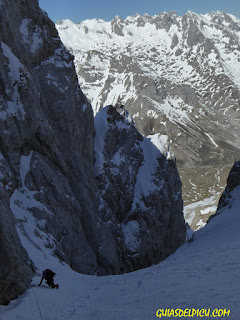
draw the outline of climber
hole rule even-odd
[[[58,290],[59,286],[57,283],[55,286],[53,277],[55,276],[55,273],[49,269],[46,269],[46,270],[42,272],[42,277],[40,282],[38,286],[40,286],[42,283],[43,279],[45,279],[47,284],[52,288],[57,288]]]

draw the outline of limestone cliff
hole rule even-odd
[[[37,0],[0,0],[0,193],[0,304],[5,303],[21,294],[29,285],[34,272],[38,274],[47,267],[53,267],[57,258],[67,263],[78,272],[92,274],[111,274],[138,269],[158,262],[176,249],[184,241],[185,227],[182,210],[181,186],[174,160],[171,159],[169,150],[162,154],[152,141],[158,144],[166,138],[158,136],[144,139],[137,131],[131,120],[121,115],[113,107],[105,109],[105,118],[101,114],[95,119],[96,130],[91,106],[79,87],[72,57],[62,44],[54,25],[39,7]],[[103,126],[96,125],[99,119],[103,122]]]
[[[14,1],[0,0],[0,94],[0,191],[1,205],[0,260],[7,263],[1,268],[0,276],[6,283],[1,281],[0,296],[1,304],[25,289],[32,276],[32,269],[21,243],[27,248],[40,248],[39,241],[68,263],[78,272],[95,273],[97,264],[96,258],[97,244],[96,234],[97,204],[95,182],[93,171],[93,145],[94,129],[92,109],[79,87],[71,56],[62,44],[54,25],[47,16],[38,6],[38,0]]]
[[[185,241],[185,225],[182,211],[183,207],[181,192],[181,182],[176,167],[175,160],[169,148],[169,142],[167,136],[153,135],[146,138],[140,135],[127,111],[123,108],[120,115],[113,106],[109,106],[100,111],[95,118],[96,135],[95,140],[95,149],[96,155],[95,172],[99,188],[99,195],[101,200],[100,217],[103,224],[101,229],[107,229],[108,238],[107,242],[100,238],[99,243],[100,247],[99,252],[100,270],[111,266],[113,272],[130,271],[149,266],[162,260],[177,249]]]
[[[237,191],[237,187],[239,190],[240,182],[240,161],[236,161],[229,173],[227,180],[227,184],[225,189],[221,196],[219,201],[218,206],[216,213],[209,218],[208,222],[217,215],[219,215],[224,207],[230,206],[228,207],[231,208],[231,202],[235,199],[233,199],[236,195],[236,193],[238,197],[239,195]],[[235,195],[233,195],[233,190],[237,192],[234,193]]]

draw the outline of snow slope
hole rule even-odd
[[[56,280],[60,285],[60,290],[55,290],[44,287],[32,287],[22,297],[12,302],[6,307],[0,306],[0,320],[36,320],[40,319],[49,320],[65,319],[72,320],[80,319],[85,320],[112,320],[135,319],[146,320],[157,319],[156,314],[157,309],[174,308],[193,308],[197,309],[207,308],[212,310],[216,308],[230,310],[230,317],[220,317],[224,319],[239,320],[240,306],[239,300],[240,288],[239,276],[240,254],[240,222],[239,209],[240,201],[239,197],[240,187],[237,187],[232,193],[232,200],[231,205],[222,209],[222,213],[214,218],[203,228],[195,234],[193,241],[184,245],[174,254],[158,265],[131,273],[118,276],[97,277],[78,274],[74,272],[66,265],[60,263],[50,255],[44,257],[36,254],[34,261],[40,271],[48,266],[57,272]],[[37,284],[40,279],[40,275],[33,278],[33,285]],[[192,319],[203,319],[198,316]]]

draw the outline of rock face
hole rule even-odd
[[[17,298],[19,294],[23,293],[27,288],[30,283],[31,277],[33,276],[34,268],[29,259],[27,253],[21,245],[17,234],[15,226],[15,222],[12,216],[12,213],[9,207],[9,197],[7,193],[0,187],[1,200],[0,205],[0,258],[1,262],[0,267],[0,304],[6,304],[10,301],[8,300]]]
[[[236,17],[222,12],[200,15],[189,11],[182,17],[173,12],[152,16],[148,15],[129,17],[123,20],[117,17],[110,22],[99,20],[87,20],[77,25],[68,20],[58,23],[57,28],[63,42],[74,55],[80,85],[91,102],[96,112],[103,106],[109,104],[124,104],[134,119],[141,134],[145,136],[159,133],[168,135],[177,159],[177,164],[183,184],[183,196],[186,209],[186,218],[195,230],[207,220],[209,215],[215,211],[220,195],[224,188],[227,175],[234,162],[240,158],[240,142],[238,133],[240,124],[239,116],[240,82],[240,43],[239,39],[240,21]]]
[[[209,221],[214,217],[220,213],[222,208],[223,208],[229,205],[231,206],[232,196],[232,191],[238,187],[240,186],[240,161],[237,161],[232,168],[227,179],[227,185],[223,193],[222,194],[218,204],[218,206],[216,214],[210,217]]]
[[[16,1],[0,0],[0,41],[0,94],[0,191],[1,205],[0,260],[7,263],[0,270],[0,303],[4,303],[24,290],[28,284],[33,274],[31,265],[22,244],[27,248],[30,259],[33,259],[35,249],[38,255],[44,255],[44,248],[51,249],[53,253],[68,263],[78,272],[95,273],[97,268],[97,234],[96,230],[97,212],[96,184],[93,169],[93,153],[94,125],[91,107],[79,88],[72,57],[61,43],[54,25],[38,6],[38,1]]]
[[[109,234],[108,239],[99,240],[99,261],[104,271],[108,268],[113,267],[108,271],[116,273],[135,270],[159,262],[175,251],[185,240],[185,224],[182,211],[181,182],[176,167],[175,160],[169,150],[169,143],[166,136],[155,135],[145,138],[139,134],[131,118],[125,110],[120,108],[121,116],[114,107],[110,106],[100,110],[95,119],[96,136],[95,141],[95,148],[96,160],[94,168],[99,188],[99,195],[101,200],[100,217],[102,222],[101,233],[105,228]]]
[[[0,200],[0,304],[5,303],[21,294],[29,285],[34,272],[39,272],[53,264],[56,258],[66,262],[76,271],[91,274],[107,274],[133,270],[148,266],[163,259],[177,248],[185,239],[185,225],[182,213],[181,185],[174,161],[170,156],[166,137],[143,138],[137,131],[132,122],[111,107],[104,109],[96,119],[96,134],[92,109],[79,87],[72,57],[62,44],[54,25],[39,7],[37,0],[0,0]],[[160,154],[159,148],[160,142],[167,149]],[[150,142],[154,140],[158,148]]]

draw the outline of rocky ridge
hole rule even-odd
[[[136,130],[135,125],[128,113],[122,106],[119,113],[112,105],[100,111],[95,118],[96,135],[95,140],[95,150],[96,160],[94,168],[99,190],[99,196],[101,200],[99,215],[103,223],[99,245],[99,257],[106,265],[106,257],[111,259],[107,264],[109,266],[113,265],[115,273],[122,271],[132,271],[164,259],[178,248],[185,241],[185,226],[182,212],[183,206],[181,194],[181,184],[173,155],[168,148],[167,136],[156,135],[145,138]],[[112,235],[107,241],[107,247],[105,238],[104,226]],[[105,254],[111,250],[114,254]]]
[[[129,17],[124,20],[118,17],[109,22],[97,19],[83,21],[79,25],[67,20],[59,21],[56,26],[63,42],[74,55],[79,82],[96,112],[107,104],[119,105],[124,104],[134,119],[139,131],[145,136],[158,133],[168,135],[170,144],[176,155],[178,167],[183,184],[183,194],[186,220],[196,229],[203,225],[211,214],[215,212],[220,195],[225,186],[225,180],[231,166],[240,156],[240,143],[238,134],[239,126],[240,50],[240,21],[232,15],[222,12],[200,15],[189,11],[182,18],[173,12],[152,16],[148,15]]]

